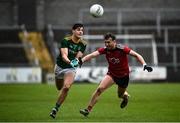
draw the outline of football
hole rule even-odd
[[[94,17],[101,17],[103,15],[104,11],[103,7],[102,6],[98,4],[95,4],[91,6],[90,9],[90,14]]]

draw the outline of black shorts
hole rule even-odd
[[[121,78],[120,78],[110,75],[114,81],[118,86],[123,88],[127,88],[129,83],[129,76],[125,76]]]

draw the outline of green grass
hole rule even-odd
[[[69,122],[74,121],[81,122],[92,122],[96,121],[103,122],[125,122],[131,121],[136,122],[176,122],[180,122],[180,84],[170,84],[166,83],[164,84],[130,84],[128,90],[131,96],[128,106],[124,109],[120,109],[119,104],[119,100],[116,93],[116,86],[113,86],[103,93],[98,102],[89,116],[90,117],[84,117],[79,114],[79,109],[85,108],[93,92],[97,86],[96,84],[74,84],[71,89],[67,98],[61,108],[60,113],[59,111],[56,119],[50,119],[49,114],[51,109],[54,105],[57,98],[58,93],[54,85],[36,84],[0,84],[0,122],[6,121],[7,122],[17,121],[18,122],[34,122],[32,121],[41,122],[54,122],[52,121]]]

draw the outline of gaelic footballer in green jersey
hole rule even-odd
[[[74,24],[72,28],[72,35],[70,36],[65,37],[58,45],[59,45],[59,55],[57,58],[57,59],[54,71],[55,73],[55,80],[56,86],[59,91],[59,95],[54,108],[52,110],[50,114],[51,118],[55,118],[58,111],[60,107],[64,101],[68,94],[70,88],[74,81],[77,65],[76,67],[75,63],[78,64],[76,61],[76,58],[82,57],[84,52],[86,48],[86,44],[82,37],[84,33],[84,28],[82,24],[76,23],[78,24]]]

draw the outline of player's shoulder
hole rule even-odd
[[[80,39],[80,43],[82,43],[85,47],[88,43],[88,41],[82,38]]]
[[[116,45],[117,49],[123,50],[125,46],[121,44],[118,44]]]
[[[65,36],[63,40],[66,41],[70,41],[72,38],[72,36],[68,35],[66,36]]]
[[[104,47],[99,47],[96,49],[105,50],[108,48]]]
[[[81,38],[80,40],[79,38],[79,43],[85,46],[86,46],[88,41],[84,40],[86,39]],[[70,35],[66,35],[68,36],[65,36],[63,40],[66,41],[71,41],[72,40],[72,36]]]
[[[100,47],[96,50],[99,51],[101,53],[106,53],[107,52],[107,48],[105,47]]]

